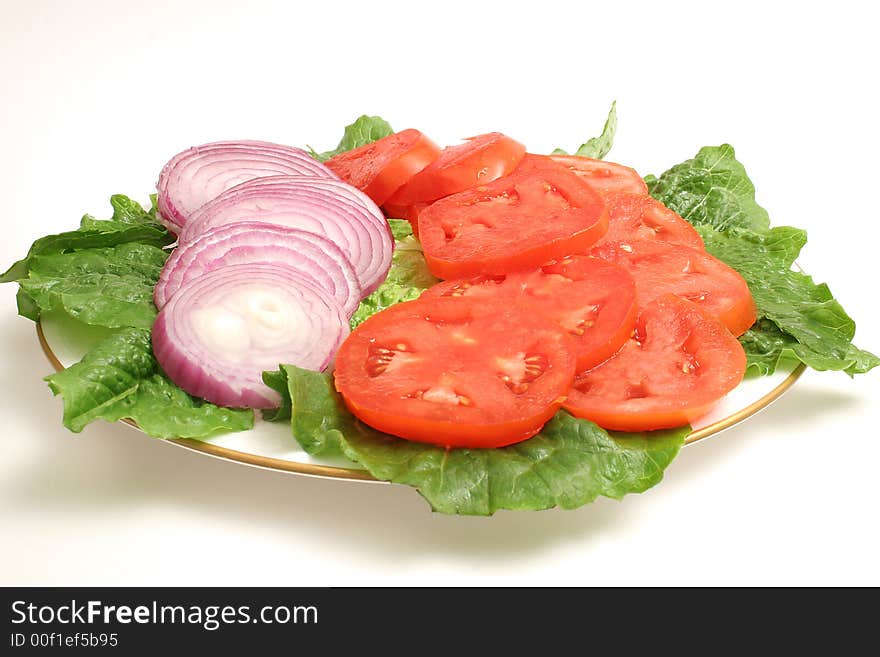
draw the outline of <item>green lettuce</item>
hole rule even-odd
[[[150,328],[157,312],[152,300],[153,290],[169,252],[151,245],[135,242],[112,247],[84,249],[72,252],[30,256],[28,278],[19,281],[21,288],[41,311],[62,310],[74,318],[89,325],[113,328],[128,327]]]
[[[864,373],[869,371],[878,365],[878,358],[871,353],[860,349],[850,344],[843,356],[825,353],[813,349],[780,330],[774,322],[766,319],[759,319],[740,339],[747,356],[749,369],[760,376],[774,372],[780,362],[791,361],[803,363],[817,370],[842,370],[851,375]]]
[[[120,402],[136,393],[141,380],[153,374],[156,368],[150,347],[150,332],[143,329],[126,329],[105,339],[84,356],[80,362],[45,378],[52,392],[64,398],[63,423],[70,431],[79,432],[92,421],[109,413],[115,421],[115,410]]]
[[[350,320],[351,327],[354,328],[372,315],[397,303],[418,298],[424,290],[440,281],[428,271],[420,243],[414,238],[409,222],[390,218],[389,223],[395,238],[395,247],[389,272],[385,280],[378,289],[362,301]]]
[[[220,432],[245,430],[253,427],[253,412],[249,410],[235,410],[216,406],[190,396],[170,381],[161,371],[153,355],[149,329],[127,328],[113,333],[88,352],[79,362],[45,378],[52,392],[64,398],[63,424],[72,431],[79,432],[93,420],[102,419],[112,422],[125,418],[135,421],[141,429],[151,436],[163,438],[206,437]]]
[[[15,263],[0,276],[0,283],[17,281],[26,277],[29,269],[30,259],[35,256],[63,253],[90,248],[110,247],[135,242],[160,247],[168,246],[177,239],[156,220],[155,206],[148,211],[135,201],[123,195],[115,195],[110,198],[114,213],[110,220],[98,220],[88,214],[82,218],[80,228],[76,230],[48,236],[36,240],[25,258]]]
[[[279,407],[274,409],[262,409],[261,414],[262,418],[267,421],[276,422],[289,421],[291,418],[291,402],[287,387],[287,378],[283,371],[279,370],[275,371],[264,371],[262,374],[262,380],[267,386],[277,391],[281,396],[281,403]]]
[[[345,128],[343,137],[336,148],[320,153],[311,150],[311,155],[320,161],[323,162],[338,154],[354,149],[390,135],[394,132],[389,123],[380,117],[363,115]]]
[[[79,284],[85,275],[83,260],[73,254],[92,249],[107,249],[129,244],[159,249],[174,242],[175,238],[155,219],[155,203],[150,211],[145,210],[136,202],[122,195],[115,195],[110,200],[115,213],[110,220],[97,220],[88,215],[82,218],[80,229],[40,238],[34,242],[25,258],[13,264],[0,278],[0,283],[11,282],[22,283],[17,298],[19,313],[34,321],[38,320],[41,310],[41,303],[53,307],[62,302],[60,288],[53,290],[54,284],[44,275],[46,267],[56,272],[65,269],[62,256],[75,256],[70,262],[70,272],[76,271]],[[126,281],[112,281],[107,277],[103,282],[125,296],[129,296],[133,291],[123,293],[116,283],[126,286]],[[77,281],[62,276],[68,289],[75,289]],[[32,296],[27,287],[33,287],[41,297],[40,302]],[[31,272],[36,262],[38,270]],[[155,253],[148,259],[155,261]],[[34,279],[30,283],[26,283],[30,277]]]
[[[708,252],[737,270],[747,282],[756,302],[758,322],[739,339],[746,352],[750,370],[760,374],[773,373],[781,360],[794,359],[818,370],[841,370],[851,375],[868,371],[880,364],[876,355],[853,346],[856,324],[835,299],[826,284],[818,284],[809,276],[792,267],[806,242],[806,233],[801,229],[783,226],[771,228],[768,213],[755,201],[755,189],[730,145],[702,148],[695,158],[674,166],[658,178],[646,178],[651,194],[693,224],[701,235]]]
[[[726,143],[718,147],[703,147],[694,158],[674,166],[657,178],[652,177],[646,178],[651,195],[696,226],[708,226],[722,231],[732,228],[742,228],[760,231],[768,229],[770,224],[769,214],[755,201],[755,189],[742,164],[736,159],[733,147]]]
[[[389,218],[388,223],[393,237],[395,241],[403,240],[413,235],[412,227],[408,220]]]
[[[738,271],[748,283],[756,304],[761,322],[742,341],[750,360],[759,372],[774,371],[776,362],[786,356],[795,358],[817,370],[842,370],[850,374],[864,372],[880,363],[877,357],[852,345],[856,327],[854,322],[835,299],[827,285],[815,283],[811,277],[792,268],[795,244],[801,243],[798,229],[776,228],[759,233],[747,230],[731,230],[725,233],[702,225],[699,229],[708,251]],[[768,352],[766,342],[757,354],[748,353],[758,345],[756,340],[773,336],[774,344]],[[792,235],[796,238],[790,241],[786,235]]]
[[[371,429],[353,417],[342,404],[329,375],[285,365],[271,379],[278,384],[286,379],[286,392],[292,412],[292,434],[308,453],[316,455],[343,455],[365,467],[375,478],[414,486],[436,511],[449,514],[490,515],[499,509],[537,510],[555,507],[576,508],[603,496],[619,499],[630,493],[640,493],[660,482],[663,472],[679,451],[690,427],[648,434],[611,435],[594,424],[560,411],[539,434],[522,443],[499,449],[449,449],[403,440]]]
[[[95,420],[133,419],[147,434],[162,438],[178,437],[203,438],[220,432],[245,430],[253,426],[253,411],[222,408],[191,397],[166,377],[153,356],[149,334],[157,312],[151,295],[169,252],[162,248],[175,240],[156,219],[155,196],[150,211],[123,195],[112,196],[113,218],[104,221],[85,215],[78,230],[41,238],[34,243],[26,257],[0,277],[0,282],[18,282],[20,286],[17,298],[20,314],[37,322],[43,312],[53,312],[90,327],[93,332],[114,328],[76,364],[46,378],[51,390],[64,399],[63,424],[76,433]]]
[[[616,132],[617,126],[616,101],[612,104],[602,131],[598,137],[592,138],[580,146],[573,154],[579,156],[596,159],[603,159],[607,154],[611,150]],[[553,152],[554,155],[569,155],[565,150],[557,148]]]
[[[412,227],[407,220],[393,219],[387,219],[396,243],[392,257],[392,263],[386,278],[386,282],[410,285],[424,289],[435,284],[440,281],[429,272],[420,242],[413,236]]]
[[[110,203],[113,210],[113,214],[110,220],[99,220],[88,214],[83,216],[80,225],[80,230],[96,230],[104,232],[111,232],[124,229],[133,226],[151,226],[155,228],[161,228],[157,219],[157,194],[150,195],[151,207],[148,211],[139,203],[124,195],[117,194],[110,197]]]

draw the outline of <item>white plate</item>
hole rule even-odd
[[[257,417],[254,428],[248,431],[220,435],[205,440],[173,439],[166,442],[228,460],[265,468],[314,476],[377,482],[372,476],[360,467],[344,459],[316,458],[305,453],[291,436],[288,424],[264,422]],[[804,366],[781,366],[773,375],[747,378],[709,413],[692,424],[694,430],[686,440],[686,444],[714,435],[750,417],[770,404],[788,389],[802,373]],[[62,369],[80,360],[85,353],[104,336],[102,332],[74,321],[64,314],[45,313],[37,326],[38,338],[47,357],[56,369]]]

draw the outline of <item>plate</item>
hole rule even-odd
[[[225,434],[203,440],[185,439],[170,439],[165,442],[222,459],[268,469],[318,477],[342,479],[380,483],[365,470],[344,459],[316,458],[305,453],[292,438],[287,424],[264,422],[257,416],[254,428],[248,431]],[[804,364],[779,366],[774,375],[748,378],[729,394],[707,415],[692,423],[693,430],[684,443],[690,444],[719,433],[743,421],[768,406],[792,386],[804,370]],[[55,369],[60,370],[80,360],[85,353],[106,335],[109,330],[103,332],[79,323],[62,313],[44,313],[37,325],[37,334],[43,351]],[[125,422],[129,426],[138,429],[132,422]]]

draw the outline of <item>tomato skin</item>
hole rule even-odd
[[[360,147],[338,154],[324,163],[346,182],[360,189],[378,205],[382,205],[393,194],[413,177],[439,157],[440,148],[419,131],[414,129],[406,129]]]
[[[352,414],[376,429],[405,439],[451,447],[488,448],[513,444],[533,436],[558,410],[571,385],[575,370],[575,359],[568,336],[557,325],[528,308],[505,299],[430,298],[397,304],[371,317],[354,330],[336,354],[335,385]]]
[[[674,295],[663,295],[648,305],[639,317],[635,335],[616,355],[597,367],[578,374],[564,407],[575,416],[591,420],[607,429],[623,431],[646,431],[682,426],[704,415],[725,395],[740,383],[745,373],[746,357],[742,346],[723,324],[703,311],[695,304]]]
[[[576,253],[586,253],[607,230],[608,216],[602,198],[575,175],[546,158],[527,156],[514,173],[488,184],[441,199],[422,210],[418,217],[419,235],[429,270],[441,279],[461,278],[483,274],[499,274],[536,267],[553,259]]]
[[[608,242],[643,240],[652,240],[684,245],[699,250],[705,250],[702,238],[692,225],[676,213],[652,197],[628,192],[616,192],[604,196],[609,215],[609,228],[605,235],[597,242],[597,246]]]
[[[437,159],[415,176],[387,200],[394,206],[410,206],[420,203],[427,203],[477,186],[486,184],[509,174],[519,165],[525,154],[525,146],[500,133],[488,133],[467,139],[464,144],[445,148]]]
[[[460,297],[490,299],[504,298],[516,302],[529,304],[538,312],[558,323],[571,337],[579,371],[592,368],[613,355],[629,339],[635,326],[637,311],[635,281],[625,269],[597,258],[575,255],[548,263],[537,269],[492,276],[480,276],[443,282],[433,286],[424,292],[421,298],[440,297]]]
[[[646,196],[648,192],[647,186],[642,178],[634,169],[612,162],[577,156],[552,155],[547,157],[564,166],[579,176],[601,194],[625,192]]]
[[[736,336],[743,334],[756,320],[756,306],[747,284],[738,272],[706,252],[677,244],[670,244],[653,240],[639,240],[629,242],[619,241],[600,245],[591,250],[591,254],[622,266],[628,270],[635,279],[640,311],[652,301],[662,295],[671,293],[695,302],[705,311],[717,318]]]

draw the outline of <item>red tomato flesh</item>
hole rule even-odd
[[[625,267],[635,279],[640,312],[654,300],[665,294],[672,293],[695,303],[708,313],[721,321],[736,336],[742,335],[756,320],[755,304],[746,282],[739,273],[724,263],[705,252],[678,244],[670,244],[653,240],[640,240],[628,242],[616,242],[600,245],[592,250],[590,254]]]
[[[605,200],[609,215],[609,229],[596,245],[611,242],[641,240],[653,240],[682,245],[701,250],[705,249],[702,240],[693,226],[676,213],[652,197],[624,192],[607,194]]]
[[[328,160],[324,163],[344,181],[361,190],[378,205],[382,205],[387,199],[412,178],[438,158],[441,149],[416,129],[407,129],[352,150],[341,153]]]
[[[626,343],[618,354],[597,367],[578,374],[564,407],[575,416],[591,420],[607,429],[626,431],[647,431],[684,425],[703,415],[742,380],[746,365],[746,357],[741,345],[722,323],[707,314],[693,303],[672,295],[664,295],[650,303],[640,315],[634,337]]]
[[[478,448],[499,447],[522,441],[537,433],[561,406],[575,374],[575,359],[568,336],[558,325],[527,307],[504,299],[441,297],[400,303],[372,316],[354,330],[336,354],[335,383],[348,408],[359,419],[378,430],[410,440],[446,446]]]
[[[420,298],[439,297],[458,297],[488,299],[505,298],[532,305],[536,311],[555,321],[571,336],[578,370],[590,369],[613,355],[630,336],[635,326],[637,308],[635,282],[629,273],[622,268],[597,258],[575,255],[545,265],[535,270],[492,276],[482,276],[443,282],[427,290]]]
[[[419,234],[429,270],[436,276],[443,279],[460,278],[483,274],[497,274],[537,267],[544,263],[570,254],[586,252],[607,230],[608,218],[602,198],[574,174],[547,158],[527,156],[514,173],[488,184],[438,200],[420,212],[418,219]]]
[[[489,133],[470,138],[463,144],[445,148],[437,159],[415,176],[389,199],[390,203],[397,206],[409,206],[419,203],[425,203],[488,183],[512,172],[523,158],[526,149],[523,145],[500,133]]]
[[[641,177],[634,169],[615,163],[578,156],[555,156],[548,156],[553,160],[571,170],[601,194],[607,194],[619,192],[627,192],[647,196],[648,192],[647,186]]]

